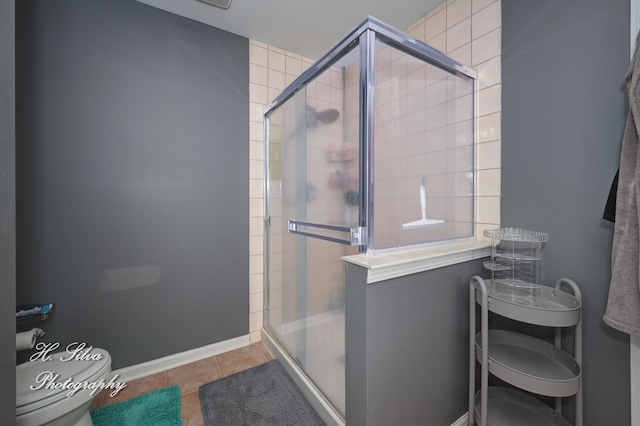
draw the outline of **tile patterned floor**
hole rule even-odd
[[[95,398],[92,409],[127,400],[133,397],[153,391],[157,389],[179,384],[182,392],[182,418],[185,426],[200,426],[204,425],[200,404],[198,390],[199,386],[235,373],[264,363],[273,359],[272,355],[261,342],[255,344],[205,359],[128,382],[126,387],[115,396],[110,398],[105,390]]]

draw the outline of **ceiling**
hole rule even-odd
[[[313,59],[318,59],[340,40],[370,15],[398,29],[406,28],[443,0],[233,0],[229,9],[222,9],[194,0],[136,0],[142,3],[185,17],[252,39],[285,49]]]

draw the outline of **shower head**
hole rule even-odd
[[[314,108],[308,105],[307,106],[307,127],[315,127],[319,122],[325,124],[333,123],[338,119],[340,115],[339,111],[333,108],[328,109],[319,112]]]

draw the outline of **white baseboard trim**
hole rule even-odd
[[[468,424],[468,412],[467,412],[452,424],[451,426],[467,426]]]
[[[153,360],[115,370],[112,373],[119,375],[119,380],[124,381],[130,381],[173,368],[177,367],[223,353],[250,345],[250,341],[249,334],[237,337],[209,345],[189,350]]]

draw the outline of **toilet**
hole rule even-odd
[[[70,396],[67,395],[74,390],[70,388],[65,389],[63,385],[70,378],[69,385],[81,383],[93,384],[109,382],[111,370],[111,357],[107,351],[99,348],[92,348],[91,353],[95,358],[81,360],[71,359],[68,352],[60,352],[47,355],[53,358],[46,361],[39,359],[20,364],[16,368],[16,426],[38,426],[42,425],[53,426],[93,426],[89,410],[93,400],[100,393],[101,389],[96,390],[91,396],[92,389],[80,389]],[[55,383],[59,384],[56,390]]]

